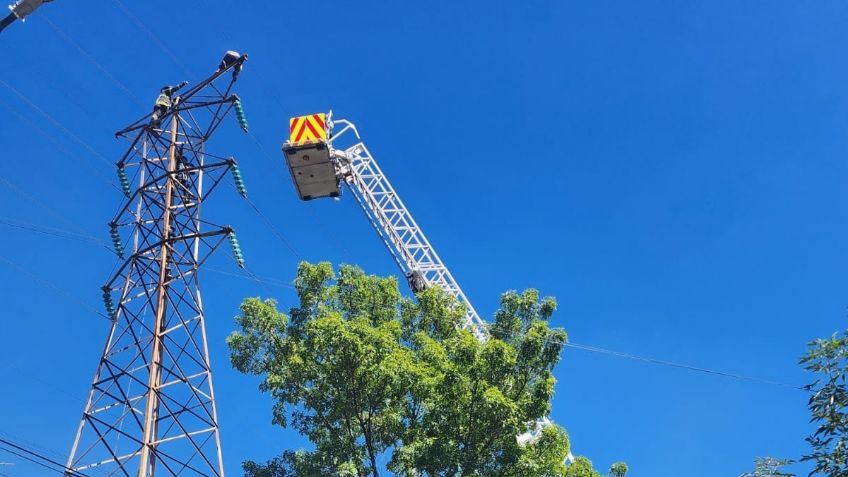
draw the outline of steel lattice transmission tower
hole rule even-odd
[[[205,145],[229,112],[234,108],[241,127],[248,130],[239,98],[231,92],[247,56],[228,51],[214,75],[189,88],[174,88],[171,106],[163,109],[157,125],[148,114],[115,135],[132,139],[130,147],[118,164],[118,174],[126,198],[109,228],[117,254],[126,257],[103,288],[104,302],[112,323],[69,458],[66,475],[98,475],[131,477],[168,476],[223,476],[220,440],[198,274],[199,268],[216,249],[229,240],[239,266],[244,264],[233,230],[200,219],[200,212],[210,193],[231,173],[240,194],[246,194],[235,160],[207,153]]]

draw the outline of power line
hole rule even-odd
[[[1,450],[15,456],[45,468],[53,472],[64,473],[63,470],[56,469],[34,459],[26,456],[14,451],[8,449],[4,447],[0,446],[0,450]]]
[[[248,136],[251,141],[258,150],[263,158],[270,163],[272,168],[278,168],[284,175],[289,173],[280,161],[275,161],[268,152],[260,140],[254,136],[251,132],[248,132]],[[353,259],[353,255],[345,246],[343,242],[340,242],[340,249],[345,253],[348,258]],[[313,221],[325,234],[327,233],[326,229],[322,226],[320,221]],[[299,253],[292,248],[289,247],[298,258],[302,259]],[[251,203],[252,207],[256,208],[256,206]],[[311,214],[310,216],[314,218]]]
[[[567,347],[616,357],[683,369],[735,379],[785,387],[796,389],[803,389],[798,386],[760,378],[747,376],[646,357],[575,343],[567,343]],[[188,74],[192,74],[181,61],[119,0],[113,0],[123,12],[141,31],[147,34],[160,49]],[[273,224],[252,200],[245,198],[249,205],[262,220],[267,228],[278,238],[295,257],[302,258],[300,253]],[[115,82],[134,99],[138,99],[133,93],[115,78],[112,74],[81,47],[51,22],[47,20],[57,33],[73,44],[81,53],[94,63],[103,74]],[[18,91],[0,79],[3,84],[72,137],[85,146],[105,162],[112,166],[105,158]],[[247,276],[206,268],[210,271],[248,279],[261,283],[277,286],[291,286],[282,282],[263,279],[246,269]],[[0,218],[0,224],[20,227],[42,233],[51,234],[48,228],[29,225],[9,223],[8,219]],[[272,160],[261,142],[253,134],[248,133],[250,139],[261,153],[264,158],[275,164],[279,163]],[[53,235],[62,238],[74,239],[74,234],[64,232],[67,236],[61,235],[59,229],[53,229]],[[103,242],[93,239],[97,244],[109,249]]]
[[[0,256],[0,262],[17,271],[25,274],[35,281],[40,283],[52,289],[56,293],[77,304],[87,310],[107,319],[111,318],[100,311],[76,298],[73,294],[59,287],[53,283],[45,279],[23,266],[1,255]]]
[[[30,455],[42,461],[40,462],[4,447],[0,446],[0,450],[4,451],[39,465],[52,471],[66,474],[75,477],[90,477],[87,475],[76,471],[38,452],[36,452],[2,438],[0,438],[0,443]],[[42,462],[47,462],[58,469],[54,468]]]
[[[763,384],[785,387],[798,390],[804,390],[803,387],[776,381],[755,377],[743,375],[694,366],[663,360],[635,355],[633,354],[610,350],[594,346],[581,344],[572,342],[568,342],[565,346],[571,348],[632,360],[644,362],[664,366],[673,367],[686,370],[744,381],[748,381]]]
[[[119,0],[113,0],[121,10],[138,28],[149,36],[158,47],[189,75],[192,74],[181,60],[167,48],[152,31],[148,29],[140,19],[131,13],[127,7]],[[48,20],[50,24],[58,34],[74,46],[108,78],[114,81],[133,99],[139,100],[134,94],[119,81],[115,77],[110,71],[99,63],[86,51],[69,36]],[[296,258],[302,259],[302,255],[284,235],[274,226],[272,221],[264,214],[254,202],[247,198],[247,202],[276,238],[282,242],[286,248],[294,254]],[[248,132],[249,139],[259,148],[263,155],[273,163],[264,147],[258,139]],[[17,94],[22,95],[13,89]]]
[[[155,33],[151,30],[137,17],[119,0],[114,0],[115,3],[126,17],[130,19],[136,26],[140,30],[148,36],[158,48],[164,52],[167,56],[189,76],[193,76],[191,72],[176,56],[158,37]]]
[[[235,273],[213,267],[207,265],[203,267],[207,271],[223,275],[231,276],[245,279],[260,283],[266,284],[272,286],[284,288],[295,289],[294,285],[274,278],[264,277],[257,275],[247,268],[244,269],[244,274]]]
[[[246,197],[244,198],[250,206],[264,222],[267,227],[289,250],[296,258],[302,259],[302,255],[300,253],[277,229],[267,217],[256,205],[253,201]]]
[[[691,371],[739,380],[803,390],[800,386],[767,379],[722,371],[637,355],[573,342],[568,342],[565,347],[626,359],[682,369]],[[207,266],[206,270],[215,273],[246,279],[260,283],[278,287],[294,288],[293,286],[281,280],[258,276],[249,270],[245,269],[246,275],[231,272]],[[65,291],[28,271],[24,270],[28,274],[49,285],[56,291],[80,304],[89,310],[93,310],[98,314],[105,317],[102,313],[95,310],[91,307],[73,298],[73,295]],[[4,261],[16,267],[21,268],[21,266],[1,256],[0,261]],[[58,232],[55,237],[73,239]],[[50,229],[67,234],[73,233],[51,228]],[[42,232],[37,228],[32,228],[33,231]],[[4,218],[0,217],[1,224]],[[47,228],[42,226],[36,227]]]
[[[117,85],[122,90],[140,104],[142,103],[142,100],[137,96],[122,82],[114,76],[104,67],[86,50],[53,22],[45,15],[41,16],[62,40],[76,48],[80,53],[109,79]]]
[[[700,367],[632,354],[573,342],[567,342],[566,347],[604,355],[665,366],[722,377],[738,380],[802,390],[804,388],[799,386],[772,380]],[[206,266],[205,269],[211,272],[241,278],[276,287],[295,288],[290,284],[270,277],[261,277],[246,269],[244,275]],[[93,308],[73,298],[73,295],[42,279],[29,272],[29,274],[46,283],[67,298],[72,299],[89,310],[93,310]],[[0,262],[5,261],[19,267],[21,266],[0,256]],[[104,314],[95,310],[98,315],[105,316]],[[56,236],[62,238],[70,238],[60,235]],[[266,289],[269,294],[273,294],[270,290]]]
[[[98,245],[111,251],[112,250],[105,241],[100,240],[95,237],[85,234],[81,234],[60,229],[43,226],[30,222],[23,221],[6,217],[0,216],[0,225],[5,225],[11,227],[27,230],[46,235]]]
[[[53,449],[51,449],[39,444],[23,438],[19,435],[13,434],[7,431],[0,430],[0,438],[4,438],[8,440],[16,442],[19,445],[28,447],[31,450],[39,451],[45,455],[53,458],[62,460],[66,457]],[[0,465],[3,465],[1,461]]]
[[[26,202],[37,205],[40,207],[69,225],[79,233],[83,234],[84,230],[75,222],[62,212],[54,208],[50,205],[31,194],[7,178],[0,174],[0,185],[6,185],[4,186],[24,199]]]
[[[83,155],[69,151],[52,136],[30,119],[18,111],[13,107],[4,103],[3,106],[16,116],[28,124],[43,135],[61,152],[66,155],[78,157],[82,159]],[[87,167],[91,168],[95,175],[105,183],[114,188],[120,191],[120,188],[112,182],[112,180],[105,175],[102,170],[96,168],[85,158],[82,163]],[[31,107],[37,111],[42,111],[33,103],[29,103]],[[60,128],[69,131],[66,127],[60,126]]]
[[[43,109],[36,104],[25,95],[2,79],[0,79],[0,84],[2,84],[16,95],[23,101],[50,121],[56,126],[92,153],[96,157],[110,167],[114,167],[114,164],[108,160],[98,151],[85,141],[75,134]]]

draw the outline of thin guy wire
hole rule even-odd
[[[19,220],[6,217],[0,216],[0,225],[36,232],[41,234],[83,242],[100,246],[112,252],[112,250],[105,241],[96,238],[92,236],[39,225],[34,223]]]
[[[620,358],[644,362],[723,377],[739,380],[803,390],[802,387],[772,380],[726,372],[707,368],[698,367],[670,361],[641,356],[573,342],[569,342],[565,346],[567,347]],[[281,280],[271,279],[267,277],[260,277],[249,270],[245,269],[246,276],[206,266],[205,270],[215,273],[243,278],[272,286],[294,288],[292,285],[287,284]],[[49,284],[67,298],[71,298],[73,295],[52,284]],[[77,303],[92,311],[89,306],[77,301]],[[0,255],[0,260],[9,261]],[[97,312],[97,314],[106,317],[103,313]]]
[[[20,437],[20,436],[12,434],[7,431],[0,430],[0,437],[14,441],[20,445],[26,446],[32,450],[36,450],[56,459],[63,459],[66,457],[54,450]]]
[[[167,48],[163,42],[137,17],[119,0],[113,0],[115,4],[117,4],[122,13],[130,19],[136,26],[140,30],[148,36],[158,48],[164,52],[173,62],[183,70],[183,72],[189,76],[194,76],[190,70],[181,62],[171,50]]]
[[[62,473],[66,473],[75,477],[89,477],[88,475],[78,472],[59,463],[50,458],[21,446],[19,446],[14,443],[4,439],[0,438],[0,443],[1,443],[36,457],[55,466],[60,468],[62,470],[58,470],[48,467],[46,464],[40,463],[8,449],[0,447],[3,450],[40,465],[51,470]]]
[[[76,229],[77,225],[74,221],[70,220],[68,216],[31,194],[7,178],[0,174],[0,185],[5,185],[6,188],[12,191],[29,203],[33,203],[65,222],[72,227]],[[77,230],[77,232],[85,232],[82,230]]]
[[[126,16],[132,20],[141,30],[148,34],[161,49],[177,64],[187,73],[191,73],[180,60],[159,41],[158,37],[143,24],[139,19],[129,12],[125,5],[119,0],[114,0]],[[254,202],[246,198],[247,201],[251,207],[262,219],[268,229],[299,259],[303,258],[300,253],[273,224]],[[265,157],[270,160],[270,158],[261,143],[252,134],[248,133],[249,137],[260,150]],[[98,68],[110,78],[115,78],[112,74],[102,66]],[[81,48],[79,49],[85,54]]]
[[[4,447],[0,446],[0,451],[3,451],[22,459],[38,465],[47,469],[53,472],[60,473],[64,474],[64,470],[56,469],[34,459],[16,452],[8,449]]]
[[[13,107],[7,104],[1,104],[7,109],[16,116],[31,125],[36,130],[45,136],[56,148],[60,152],[69,156],[74,156],[83,159],[82,155],[76,152],[69,151],[51,135]],[[99,169],[95,168],[93,164],[86,159],[84,159],[85,166],[91,168],[95,175],[105,183],[119,191],[121,189]],[[35,104],[30,102],[30,106],[37,111],[42,111]]]
[[[60,295],[86,309],[104,318],[109,319],[105,314],[97,310],[92,306],[83,302],[79,299],[75,298],[73,294],[61,288],[49,281],[45,279],[23,266],[1,255],[0,256],[0,263],[4,263],[11,268],[12,268],[29,276],[35,281],[47,286]]]
[[[206,265],[203,270],[219,274],[236,277],[253,281],[259,283],[261,283],[276,287],[294,289],[294,286],[281,280],[268,277],[263,277],[256,274],[246,268],[244,270],[246,274],[241,274],[227,271]]]
[[[283,175],[290,173],[283,165],[281,161],[275,161],[268,152],[259,139],[254,136],[251,132],[248,132],[248,137],[261,154],[261,155],[266,161],[270,163],[272,168],[279,168]],[[344,243],[340,243],[340,248],[349,259],[353,260],[353,255],[346,247]],[[313,222],[323,231],[326,232],[321,221],[315,220],[311,210],[307,209],[310,213],[309,217],[313,218]]]
[[[294,248],[291,244],[277,229],[273,224],[273,223],[256,205],[253,201],[246,197],[244,198],[250,206],[260,217],[264,221],[266,225],[288,249],[294,254],[296,258],[303,259],[303,258],[299,251]]]
[[[14,93],[31,107],[43,115],[55,125],[92,153],[96,157],[110,167],[114,167],[114,164],[108,160],[98,151],[85,141],[80,138],[70,130],[28,98],[28,97],[0,78],[0,84],[2,84]]]
[[[804,390],[804,387],[771,380],[710,369],[683,364],[669,361],[646,357],[606,349],[598,347],[571,342],[565,344],[565,346],[571,348],[627,359],[665,366],[734,379],[784,387],[800,390]]]
[[[65,32],[49,19],[48,15],[42,15],[42,17],[54,31],[62,40],[76,48],[81,54],[109,79],[113,82],[122,90],[134,99],[139,105],[143,104],[143,101],[136,95],[122,82],[114,76],[93,57],[90,53],[74,40]]]
[[[124,4],[119,0],[113,0],[127,17],[141,30],[149,36],[160,49],[188,74],[191,75],[191,73],[182,61],[177,58],[141,20],[130,12]],[[247,199],[250,206],[262,219],[268,229],[299,259],[303,258],[299,251],[291,244],[258,207],[258,206],[249,199]],[[97,62],[83,49],[66,34],[60,30],[48,20],[57,32],[60,33],[101,70],[103,74],[114,81],[118,82],[122,87],[132,98],[137,99],[123,84],[117,81],[114,76],[104,67]],[[276,163],[270,157],[262,144],[253,134],[248,132],[249,138],[257,147],[265,158],[271,162]],[[350,252],[342,245],[342,249],[350,256]],[[113,183],[113,187],[117,188]]]

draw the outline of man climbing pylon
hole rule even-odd
[[[165,86],[160,89],[160,93],[155,102],[151,119],[151,127],[154,129],[158,129],[160,124],[160,120],[171,107],[173,103],[172,94],[189,83],[184,81],[177,86]]]

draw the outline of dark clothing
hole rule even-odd
[[[173,105],[172,95],[178,90],[187,84],[186,80],[178,85],[172,86],[166,86],[160,89],[160,93],[154,104],[153,112],[151,116],[151,126],[158,129],[161,119]]]

